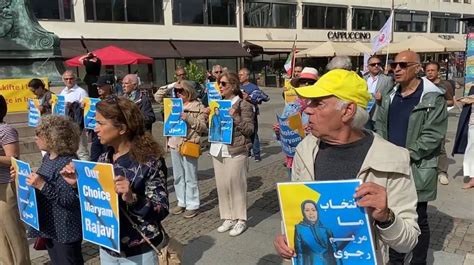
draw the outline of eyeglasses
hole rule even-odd
[[[380,66],[382,64],[379,62],[377,63],[372,63],[368,65],[372,67],[376,66]]]
[[[219,86],[224,87],[229,83],[227,82],[221,81],[220,83],[219,81]]]
[[[413,65],[417,65],[420,63],[414,62],[394,62],[389,64],[392,69],[396,69],[398,65],[402,69],[406,69],[408,67],[415,66]]]
[[[62,78],[65,80],[74,80],[76,78]]]

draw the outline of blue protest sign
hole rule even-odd
[[[294,264],[321,264],[368,265],[377,264],[372,233],[368,216],[364,208],[359,207],[353,197],[356,188],[361,184],[361,180],[356,180],[278,183],[278,191],[282,216],[284,222],[285,232],[290,248],[294,249],[296,255],[292,260]]]
[[[99,163],[77,160],[73,160],[78,180],[78,187],[81,210],[82,218],[82,223],[83,239],[114,251],[120,252],[120,228],[119,211],[118,196],[115,191],[113,166],[111,164]]]
[[[39,108],[39,100],[35,99],[28,99],[28,126],[31,127],[37,127],[39,123],[41,116],[41,114]]]
[[[286,155],[290,157],[294,157],[297,145],[301,142],[305,135],[302,121],[300,113],[296,111],[296,113],[288,117],[281,117],[277,115],[277,120],[280,127],[280,142],[282,146],[283,151]]]
[[[181,98],[163,98],[164,110],[164,117],[163,136],[170,136],[185,137],[187,134],[187,125],[185,121],[181,117],[182,112],[184,111],[183,102]]]
[[[95,119],[96,111],[96,104],[101,100],[97,98],[92,98],[86,97],[83,102],[84,104],[84,127],[87,129],[95,129],[96,123],[96,117]]]
[[[222,95],[221,97],[219,89],[217,82],[209,82],[205,84],[207,89],[208,102],[210,102],[214,100],[220,100],[222,99]]]
[[[61,95],[52,94],[51,103],[52,101],[52,114],[55,115],[65,116],[66,114],[66,106],[65,97]]]
[[[26,181],[27,177],[31,174],[31,169],[29,164],[20,160],[18,160],[12,157],[11,160],[12,166],[14,167],[16,174],[16,185],[18,208],[19,206],[20,219],[25,223],[39,231],[39,227],[38,210],[36,198],[35,188],[31,186],[27,185]]]
[[[233,103],[229,100],[215,100],[210,102],[209,106],[210,110],[209,121],[209,142],[218,142],[226,144],[231,144],[232,142],[233,123],[233,119],[229,113]]]

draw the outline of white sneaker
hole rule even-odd
[[[223,223],[222,225],[217,228],[217,231],[221,233],[225,232],[233,228],[237,222],[238,221],[234,220],[226,219]]]
[[[230,232],[229,233],[230,236],[237,236],[244,232],[246,228],[246,222],[244,221],[238,221],[234,226]]]
[[[439,173],[438,175],[438,179],[440,183],[440,184],[444,185],[448,185],[449,183],[449,181],[446,173]]]

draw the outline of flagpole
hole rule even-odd
[[[294,72],[296,57],[296,48],[297,38],[297,34],[295,34],[295,38],[293,46],[293,50],[292,51],[293,53],[291,65],[292,72],[291,75],[291,80],[294,76]]]

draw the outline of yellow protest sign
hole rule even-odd
[[[8,113],[15,112],[24,112],[28,111],[28,98],[34,98],[35,96],[28,88],[28,82],[32,79],[2,79],[0,82],[0,94],[3,95],[8,105]],[[40,78],[47,86],[48,82],[48,78]]]
[[[298,96],[294,89],[292,89],[290,90],[284,91],[284,92],[285,103],[287,104],[295,102],[298,98]]]

